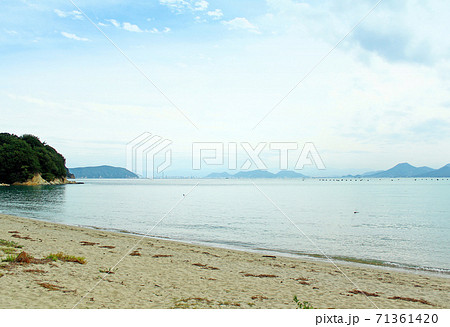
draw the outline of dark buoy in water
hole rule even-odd
[[[358,211],[354,211],[354,214],[360,213]]]

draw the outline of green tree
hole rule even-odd
[[[11,184],[15,182],[23,182],[29,179],[35,174],[40,173],[45,180],[50,181],[56,178],[64,178],[67,174],[67,170],[64,157],[60,154],[52,147],[43,143],[36,137],[32,135],[24,135],[20,137],[12,134],[4,133],[0,133],[0,182]]]

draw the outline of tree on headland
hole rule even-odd
[[[57,178],[65,178],[67,174],[67,169],[65,166],[65,158],[50,146],[40,141],[38,137],[31,135],[24,135],[20,137],[12,134],[4,133],[0,133],[0,183],[12,184],[16,182],[24,182],[30,179],[36,174],[40,174],[47,181],[51,181]]]

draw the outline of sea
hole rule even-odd
[[[22,186],[0,187],[0,213],[14,215],[52,222],[121,232],[239,250],[297,257],[308,257],[314,260],[332,260],[375,265],[418,271],[425,271],[450,276],[450,179],[385,178],[381,179],[329,179],[131,179],[127,180],[99,179],[85,179],[83,185],[61,185],[28,187]]]

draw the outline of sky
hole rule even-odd
[[[239,158],[245,161],[245,153],[239,145],[246,142],[255,146],[261,142],[268,144],[263,155],[269,168],[277,172],[278,153],[268,151],[270,142],[313,142],[327,169],[319,174],[355,173],[389,168],[400,162],[439,168],[450,162],[450,41],[448,37],[450,4],[443,1],[413,0],[409,1],[391,0],[371,1],[221,0],[137,0],[68,1],[0,0],[0,131],[18,134],[33,134],[54,147],[67,158],[67,167],[102,165],[126,166],[126,144],[146,131],[171,141],[172,163],[167,174],[192,175],[220,170],[224,167],[208,167],[199,173],[191,170],[192,142],[238,143]]]

